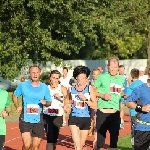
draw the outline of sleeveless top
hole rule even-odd
[[[61,101],[57,99],[58,98],[54,96],[57,92],[61,98],[62,99],[63,99],[63,95],[61,91],[61,86],[62,85],[58,84],[58,87],[54,90],[51,89],[49,84],[48,87],[49,88],[52,100],[51,106],[47,107],[44,108],[43,113],[51,116],[62,116],[64,111],[63,110],[63,104],[64,106],[63,101],[61,103]]]
[[[87,86],[83,89],[85,90],[79,91],[77,91],[75,86],[73,86],[70,88],[70,92],[72,101],[72,110],[71,115],[77,117],[90,117],[89,108],[89,107],[86,102],[81,99],[80,98],[78,95],[79,92],[82,92],[87,99],[90,100],[90,87],[92,86],[88,85],[85,85]]]

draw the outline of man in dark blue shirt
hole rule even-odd
[[[134,150],[147,150],[149,146],[150,142],[150,76],[147,81],[147,83],[145,83],[138,87],[134,89],[134,90],[131,95],[127,98],[127,102],[126,105],[130,108],[131,108],[135,109],[138,113],[136,117],[136,125],[134,127]],[[148,70],[149,74],[150,74],[150,69]]]

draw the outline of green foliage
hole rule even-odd
[[[148,0],[127,0],[123,1],[117,0],[108,1],[104,0],[61,0],[12,0],[7,1],[5,0],[1,0],[0,19],[0,72],[2,77],[6,79],[12,79],[20,73],[21,68],[27,64],[31,60],[35,63],[39,62],[45,64],[46,61],[51,61],[58,65],[63,64],[63,59],[106,59],[112,55],[116,55],[122,59],[135,58],[140,57],[134,54],[139,50],[145,51],[145,43],[148,30],[147,21],[147,13],[149,9]],[[146,57],[145,53],[142,57]]]
[[[107,58],[111,56],[112,55],[116,55],[120,58],[122,59],[126,59],[133,58],[135,53],[143,46],[146,40],[147,36],[147,29],[148,25],[147,18],[147,13],[150,7],[148,3],[148,0],[144,1],[140,0],[135,1],[133,0],[128,1],[128,0],[123,1],[117,0],[113,0],[108,3],[106,7],[105,2],[99,8],[100,11],[99,18],[97,18],[98,26],[101,39],[99,40],[100,42],[98,49],[95,49],[94,56],[94,58]]]
[[[40,77],[40,81],[48,85],[49,83],[49,78],[50,72],[43,72]]]

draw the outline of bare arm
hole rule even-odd
[[[67,89],[67,94],[65,98],[64,99],[64,110],[66,113],[70,113],[71,111],[71,103],[72,103],[70,91],[68,90]]]
[[[96,109],[97,109],[97,99],[95,91],[95,87],[91,86],[90,91],[90,95],[91,101],[87,101],[87,103],[91,108]]]
[[[11,111],[11,107],[7,107],[9,108],[5,108],[5,110],[0,113],[0,117],[6,118],[5,117],[9,116],[9,114]]]
[[[12,100],[17,110],[18,106],[19,108],[18,96],[17,98],[14,94]]]
[[[61,91],[63,95],[64,99],[63,100],[65,99],[68,93],[67,92],[67,88],[63,86],[61,86]]]
[[[137,105],[135,102],[126,102],[126,106],[130,108],[135,109]]]
[[[47,101],[44,100],[45,103],[41,103],[46,107],[47,107],[51,106],[51,102]]]

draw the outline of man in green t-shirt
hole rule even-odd
[[[116,57],[111,57],[108,61],[108,72],[105,73],[100,75],[94,83],[94,85],[97,89],[98,104],[97,117],[96,121],[97,135],[97,146],[98,150],[100,150],[100,148],[103,148],[105,140],[107,130],[109,130],[110,134],[110,148],[111,150],[115,150],[117,149],[117,145],[119,133],[120,125],[120,102],[121,94],[124,82],[124,77],[118,74],[119,64],[119,59]]]
[[[5,117],[6,117],[8,116],[10,111],[11,111],[11,104],[9,95],[7,91],[3,89],[0,88],[0,150],[3,150],[5,139],[6,132],[6,128]]]

